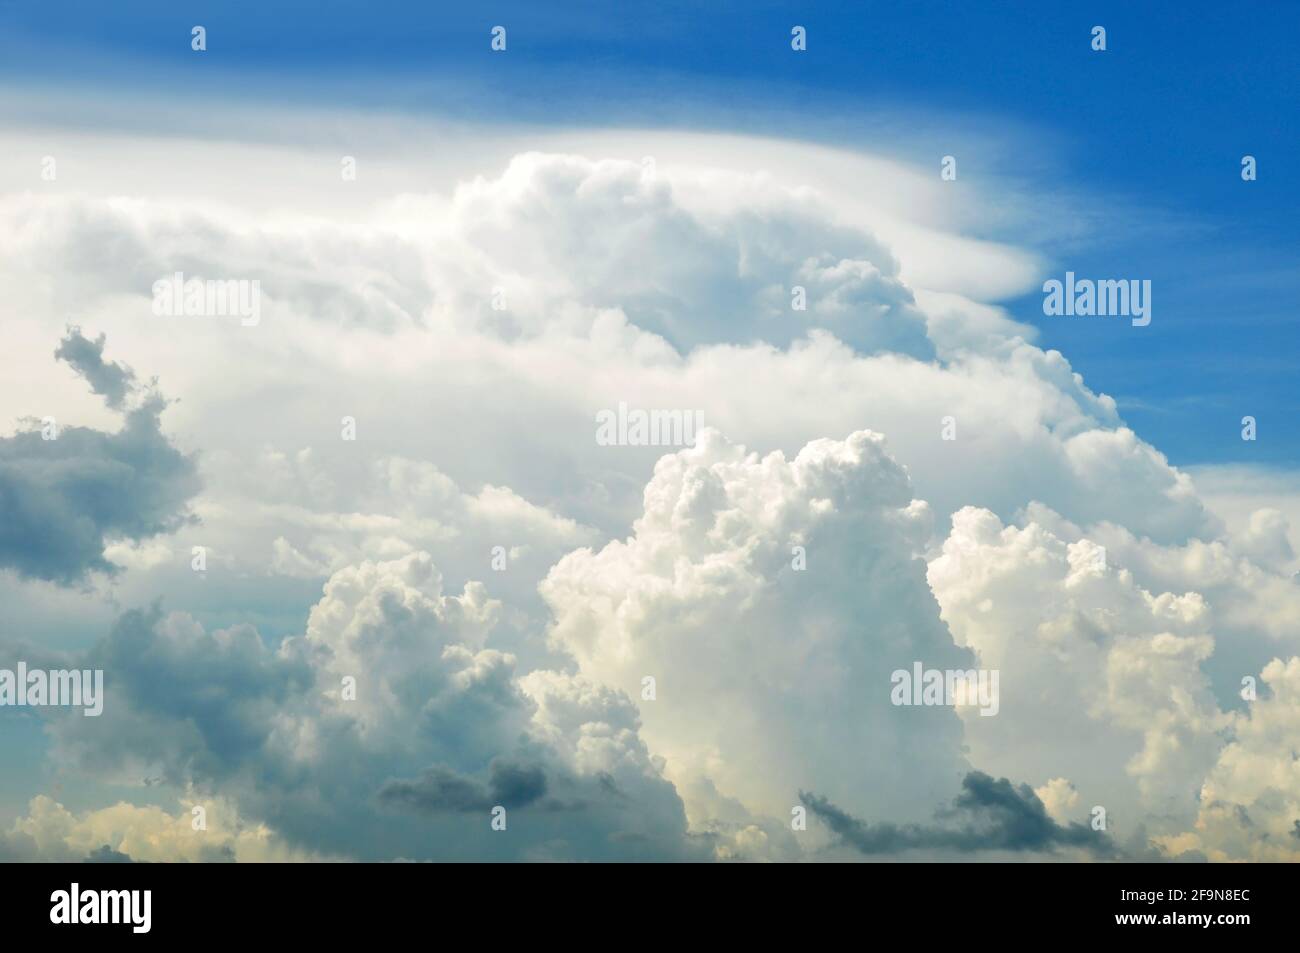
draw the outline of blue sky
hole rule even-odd
[[[316,4],[7,4],[0,7],[6,81],[114,92],[160,91],[181,101],[188,95],[451,113],[490,121],[575,126],[686,126],[869,146],[880,110],[935,116],[907,159],[926,161],[945,123],[981,130],[1011,124],[1027,134],[1012,152],[958,157],[968,178],[986,175],[1083,196],[1113,225],[1084,233],[1037,249],[1078,276],[1151,278],[1156,317],[1148,328],[1042,317],[1038,292],[1006,304],[1015,316],[1042,327],[1044,346],[1060,348],[1094,388],[1116,397],[1127,420],[1178,464],[1249,462],[1282,465],[1300,464],[1300,388],[1294,370],[1300,278],[1300,177],[1297,168],[1300,6],[1293,4],[1088,3],[1060,12],[1023,4],[964,5],[922,0],[903,4],[662,3],[616,11],[604,3],[445,5],[344,2]],[[487,29],[499,22],[509,29],[509,57],[491,55]],[[187,47],[192,24],[207,26],[210,52],[198,62]],[[789,28],[797,22],[810,31],[807,56],[790,56]],[[1247,153],[1259,160],[1259,180],[1242,182],[1239,161]],[[1108,30],[1108,51],[1093,53],[1088,31],[1097,23]],[[1240,417],[1259,419],[1259,441],[1239,440]]]

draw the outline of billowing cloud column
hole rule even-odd
[[[918,552],[931,527],[928,506],[912,499],[907,473],[887,453],[883,436],[868,432],[810,442],[790,461],[778,452],[760,458],[707,429],[693,447],[661,458],[644,493],[644,510],[629,539],[571,553],[556,565],[540,588],[555,616],[551,641],[574,655],[583,674],[638,698],[645,739],[682,791],[704,778],[753,810],[788,818],[803,788],[854,810],[908,817],[924,816],[956,792],[964,769],[958,719],[949,707],[895,707],[891,702],[891,673],[920,661],[928,668],[969,669],[972,656],[954,645],[938,614]]]

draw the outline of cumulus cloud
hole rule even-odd
[[[1275,659],[1267,664],[1260,675],[1260,696],[1244,711],[1231,716],[1231,740],[1225,745],[1208,774],[1200,794],[1200,811],[1188,830],[1161,839],[1167,850],[1198,850],[1215,860],[1248,860],[1270,862],[1300,862],[1300,762],[1295,755],[1300,749],[1300,657],[1287,660]]]
[[[1223,697],[1236,696],[1242,675],[1257,671],[1280,652],[1295,652],[1295,622],[1300,616],[1300,580],[1291,573],[1287,561],[1289,524],[1278,511],[1265,508],[1251,510],[1231,531],[1217,538],[1193,538],[1179,544],[1162,544],[1134,533],[1130,528],[1107,521],[1088,528],[1087,534],[1106,550],[1113,562],[1128,569],[1141,585],[1154,589],[1195,590],[1205,602],[1205,630],[1215,632],[1222,649],[1209,658],[1205,666]],[[1083,530],[1061,523],[1058,530],[1067,539],[1078,539]]]
[[[516,156],[498,179],[478,179],[457,189],[449,210],[461,235],[495,263],[502,281],[513,277],[528,310],[541,310],[551,298],[581,301],[595,308],[619,307],[638,327],[662,335],[682,351],[703,343],[756,339],[784,345],[813,327],[828,327],[864,351],[886,350],[930,357],[934,352],[910,290],[898,277],[898,261],[870,234],[829,224],[824,208],[807,194],[766,184],[758,200],[704,217],[675,198],[673,182],[658,175],[655,165],[531,153]],[[791,306],[796,286],[807,292],[807,311]]]
[[[534,672],[522,680],[515,675],[515,658],[482,645],[498,607],[476,583],[450,595],[427,554],[351,567],[332,576],[303,633],[271,649],[249,625],[209,632],[187,616],[154,610],[127,613],[81,664],[104,669],[111,691],[100,719],[51,718],[61,757],[119,783],[153,773],[179,788],[229,800],[250,823],[265,825],[290,847],[346,857],[376,859],[681,858],[706,855],[708,843],[688,837],[682,805],[640,741],[635,709],[622,695],[561,673]],[[499,804],[510,812],[507,832],[493,831],[488,811]]]
[[[644,492],[645,509],[627,540],[573,552],[556,564],[541,587],[553,614],[552,643],[572,654],[582,674],[638,698],[645,736],[676,782],[706,778],[720,791],[769,816],[787,816],[801,785],[814,786],[849,804],[883,805],[905,812],[948,796],[962,761],[958,722],[951,709],[899,708],[890,703],[890,673],[920,660],[931,668],[969,668],[970,654],[952,643],[927,586],[918,553],[930,531],[928,508],[912,497],[906,474],[887,452],[882,436],[866,432],[811,442],[791,460],[776,451],[760,458],[707,429],[692,448],[663,456]],[[646,679],[654,679],[654,698],[646,697]]]
[[[0,565],[22,575],[71,585],[92,572],[113,574],[118,568],[106,558],[105,548],[116,540],[141,541],[176,529],[188,519],[187,504],[199,487],[193,459],[176,449],[161,430],[160,419],[167,402],[153,390],[138,395],[138,405],[124,413],[121,428],[113,434],[54,422],[51,430],[42,425],[0,440]],[[71,365],[112,408],[121,410],[128,396],[137,396],[132,371],[102,359],[104,337],[91,342],[76,328],[69,330],[56,354]]]
[[[1079,795],[1077,789],[1067,778],[1052,778],[1046,784],[1034,789],[1034,793],[1043,804],[1048,814],[1057,821],[1064,821],[1073,811],[1079,803]]]
[[[944,515],[972,503],[1009,517],[1032,497],[1085,524],[1106,519],[1161,541],[1181,541],[1216,528],[1180,472],[1124,427],[1111,398],[1090,391],[1062,355],[1032,346],[1033,331],[993,305],[910,287],[893,252],[864,225],[837,222],[833,199],[791,182],[680,166],[526,152],[497,174],[474,177],[447,196],[403,196],[358,223],[268,220],[254,212],[243,228],[204,208],[178,215],[172,202],[12,198],[0,203],[0,217],[12,224],[13,257],[61,272],[72,265],[103,282],[81,290],[86,303],[123,338],[188,374],[186,414],[217,406],[243,423],[236,433],[206,413],[197,420],[207,453],[229,455],[217,478],[230,481],[266,444],[291,452],[338,415],[355,415],[373,453],[434,462],[461,486],[500,485],[611,533],[629,519],[654,455],[629,448],[615,460],[590,440],[592,414],[626,400],[631,406],[696,408],[735,441],[793,451],[811,440],[867,427],[885,434],[912,474],[917,494]],[[159,340],[147,297],[150,282],[179,268],[190,274],[257,277],[266,297],[263,324],[241,337],[219,320],[193,322]],[[387,274],[402,315],[363,300],[352,319],[334,327],[328,303],[356,297],[359,271]],[[149,266],[124,282],[122,263],[87,261],[79,249],[87,231],[119,236],[113,248],[148,248]],[[238,361],[242,371],[237,387],[207,358],[215,351]],[[958,440],[942,442],[937,436],[947,416],[956,419]],[[312,443],[326,467],[345,467],[342,456]],[[808,291],[806,312],[790,307],[795,284]],[[37,296],[29,306],[39,316],[57,304]],[[332,382],[327,402],[312,398],[322,379]],[[317,287],[315,296],[298,293],[306,274]],[[411,428],[416,417],[439,420],[439,427]],[[469,415],[443,414],[447,407],[473,407]]]
[[[817,849],[788,825],[802,789],[845,829],[921,850],[964,852],[979,839],[1008,852],[1073,848],[1072,817],[1100,804],[1126,836],[1147,823],[1169,852],[1234,858],[1287,842],[1285,776],[1251,789],[1232,759],[1286,763],[1284,691],[1300,605],[1287,505],[1258,500],[1226,529],[1182,471],[1125,425],[1116,405],[1000,307],[953,289],[1024,286],[1030,257],[985,247],[974,268],[969,239],[847,218],[789,167],[781,175],[527,152],[445,189],[335,216],[336,188],[308,216],[167,200],[26,194],[0,198],[0,280],[18,304],[12,348],[37,365],[70,308],[186,397],[169,411],[169,428],[203,452],[201,473],[159,430],[163,400],[94,339],[71,331],[57,352],[123,422],[117,434],[67,426],[53,443],[30,431],[0,440],[0,567],[64,585],[109,572],[123,604],[148,606],[159,593],[187,612],[128,611],[84,658],[113,673],[103,719],[51,718],[57,755],[108,781],[159,775],[176,789],[225,799],[287,849],[345,857],[778,859]],[[161,320],[148,309],[151,282],[179,270],[190,276],[260,279],[263,322]],[[889,704],[889,673],[918,661],[935,668],[1001,670],[999,716]],[[598,446],[592,415],[618,405],[699,410],[712,427],[691,449]],[[39,417],[61,395],[15,375],[0,379],[4,401]],[[151,857],[98,828],[68,841],[65,856]],[[35,587],[5,579],[7,602],[56,631],[63,616]],[[1265,670],[1274,693],[1235,713],[1240,675]],[[168,556],[209,546],[205,577]],[[501,803],[511,815],[508,832],[491,832],[484,809]],[[972,780],[972,764],[1038,788]],[[341,416],[358,421],[358,441],[339,440]],[[791,308],[795,285],[807,291],[807,311]]]
[[[1034,779],[1068,776],[1091,805],[1101,805],[1120,818],[1136,807],[1160,817],[1184,818],[1195,811],[1198,788],[1220,746],[1225,720],[1200,666],[1215,650],[1204,599],[1197,592],[1152,594],[1138,586],[1130,571],[1109,561],[1109,552],[1086,538],[1068,543],[1038,522],[1006,527],[989,511],[969,508],[958,511],[941,554],[929,563],[929,580],[955,639],[975,652],[981,667],[1000,670],[1001,707],[996,719],[962,714],[974,761]]]
[[[8,831],[0,831],[0,861],[63,863],[80,861],[98,863],[161,862],[295,862],[338,859],[289,847],[265,826],[245,824],[231,805],[218,801],[181,804],[174,812],[155,805],[142,806],[121,802],[107,807],[76,813],[43,794],[31,800],[25,815],[16,820]],[[203,808],[202,825],[196,825],[195,807]]]

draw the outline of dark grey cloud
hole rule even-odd
[[[490,770],[490,785],[497,804],[509,807],[512,804],[519,806],[531,804],[540,800],[547,792],[547,777],[541,765],[519,763],[504,759],[497,759],[492,764]]]
[[[212,781],[236,772],[251,759],[261,758],[276,715],[294,710],[312,684],[312,676],[302,658],[270,652],[251,626],[236,626],[211,633],[196,627],[169,625],[159,602],[146,610],[130,610],[118,618],[108,636],[87,651],[80,666],[105,671],[105,721],[103,726],[75,726],[87,733],[77,736],[79,757],[85,765],[103,770],[132,758],[143,768],[154,770],[169,783],[183,785],[195,780]]]
[[[128,854],[112,849],[109,845],[104,844],[90,852],[84,859],[84,863],[135,863]]]
[[[800,791],[801,801],[848,845],[867,855],[889,854],[916,849],[936,849],[965,853],[987,850],[1022,852],[1048,852],[1064,847],[1086,849],[1102,857],[1115,854],[1115,843],[1106,835],[1080,823],[1059,824],[1049,816],[1043,804],[1028,785],[1015,786],[1006,778],[997,779],[975,770],[964,777],[961,792],[950,807],[938,812],[935,825],[880,823],[868,823],[850,815],[825,798]]]
[[[394,779],[385,783],[378,792],[378,799],[383,805],[419,812],[434,812],[441,811],[464,812],[488,811],[495,803],[485,785],[476,780],[462,775],[445,766],[438,765],[426,770],[415,780]]]
[[[82,335],[80,328],[72,326],[54,353],[57,359],[65,361],[86,380],[96,394],[104,398],[110,409],[122,410],[128,396],[136,390],[135,375],[131,369],[118,363],[104,361],[103,354],[106,337],[103,333],[96,339],[92,340]]]
[[[153,389],[137,390],[131,370],[102,360],[103,337],[90,342],[75,328],[69,330],[56,354],[72,366],[111,407],[121,410],[128,394],[134,394],[134,406],[123,414],[122,426],[115,434],[60,423],[56,439],[44,439],[40,429],[31,429],[0,440],[0,569],[8,568],[25,577],[74,585],[93,571],[112,575],[119,569],[104,556],[105,545],[116,540],[138,541],[174,530],[191,519],[186,507],[200,486],[194,459],[178,451],[161,431],[160,418],[167,401]]]
[[[513,808],[531,805],[543,798],[547,791],[547,781],[544,769],[539,764],[526,764],[499,758],[491,763],[488,784],[461,774],[443,765],[435,766],[425,771],[415,780],[395,779],[385,783],[378,792],[379,801],[385,805],[420,812],[487,812],[497,805]]]
[[[481,657],[473,679],[453,678],[437,664],[389,674],[387,697],[399,708],[390,722],[338,700],[330,646],[296,635],[271,648],[250,625],[207,631],[187,616],[165,614],[158,606],[123,613],[106,638],[68,664],[105,669],[106,705],[100,718],[47,715],[60,757],[110,781],[159,776],[171,787],[229,798],[244,819],[265,823],[292,846],[361,860],[422,859],[471,860],[659,860],[707,858],[711,844],[688,836],[684,808],[672,785],[631,762],[618,775],[578,773],[550,743],[528,733],[530,704],[518,697],[503,699],[491,657]],[[371,647],[405,624],[427,632],[427,619],[411,620],[409,610],[390,599],[378,599],[384,613],[363,641]],[[377,674],[358,661],[363,696],[378,696]],[[509,834],[492,830],[490,812],[498,804],[509,809]],[[422,718],[429,708],[472,713],[478,718]]]

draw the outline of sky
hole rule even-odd
[[[80,859],[103,847],[139,859],[335,860],[1295,859],[1300,729],[1300,389],[1294,371],[1300,247],[1295,6],[872,4],[492,4],[467,10],[400,4],[0,4],[0,312],[10,344],[0,363],[0,662],[104,669],[106,713],[0,709],[0,859]],[[1045,314],[1045,282],[1066,276],[1150,282],[1151,321]],[[999,673],[997,704],[903,705],[891,698],[890,677],[913,666]],[[162,315],[156,281],[175,274],[258,284],[258,314]],[[596,422],[621,407],[696,415],[691,440],[592,439]]]

